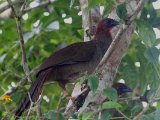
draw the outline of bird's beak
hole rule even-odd
[[[115,20],[112,22],[112,26],[116,26],[119,25],[119,22]]]
[[[128,88],[123,89],[124,92],[133,92],[133,90],[127,87]]]

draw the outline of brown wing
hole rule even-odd
[[[86,62],[91,60],[96,50],[96,44],[92,44],[94,43],[91,41],[87,42],[82,42],[73,44],[62,49],[56,52],[45,60],[40,67],[37,75],[42,71],[52,67],[65,65],[74,64],[81,62]]]

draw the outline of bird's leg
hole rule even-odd
[[[81,91],[82,91],[89,86],[87,85],[88,83],[87,79],[86,81],[85,79],[81,85]]]
[[[82,92],[76,97],[70,97],[70,98],[72,101],[73,102],[76,100],[79,95],[83,94],[83,92],[85,92],[88,87],[87,82],[87,80],[84,80],[83,83],[75,86],[75,87],[80,90],[77,90]]]
[[[64,98],[68,96],[69,94],[69,93],[66,88],[66,86],[67,88],[66,83],[62,82],[64,83],[60,82],[59,81],[59,86],[63,89],[63,93],[62,98]]]
[[[69,96],[69,93],[66,89],[65,91],[64,89],[62,98],[66,98],[65,97]]]

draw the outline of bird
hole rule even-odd
[[[88,94],[90,91],[90,90],[89,86],[85,87],[87,88],[84,92],[77,97],[73,99],[72,100],[73,103],[76,108],[77,111],[82,107]],[[112,86],[111,87],[115,89],[117,91],[117,95],[120,96],[124,94],[129,92],[133,92],[134,91],[123,83],[117,83],[119,82],[112,84]]]
[[[110,32],[112,28],[120,24],[119,23],[119,22],[113,19],[109,18],[103,18],[98,24],[96,28],[96,32],[95,36],[91,41],[74,43],[66,47],[61,49],[54,53],[46,59],[44,61],[40,66],[36,75],[37,79],[35,80],[31,86],[28,91],[29,94],[26,95],[18,108],[15,113],[16,119],[17,119],[21,116],[24,111],[30,107],[31,101],[35,103],[38,99],[42,91],[43,86],[45,83],[56,82],[60,85],[59,86],[66,90],[66,84],[69,83],[74,82],[85,73],[89,74],[93,73],[99,63],[109,47],[112,42],[112,36]]]
[[[118,96],[120,96],[124,94],[129,92],[133,92],[134,91],[123,83],[117,83],[119,82],[115,83],[112,85],[112,89],[113,87],[117,92]]]
[[[74,105],[76,110],[78,111],[83,105],[87,96],[88,96],[88,94],[90,91],[90,89],[88,85],[86,87],[87,89],[81,94],[77,97],[76,98],[72,98],[72,101]],[[126,93],[131,92],[132,92],[134,91],[123,83],[115,82],[117,83],[112,84],[112,85],[111,87],[115,89],[117,92],[118,97],[120,97]],[[122,115],[114,109],[104,109],[103,111],[102,109],[102,114],[104,111],[105,117],[106,120],[108,118],[109,120],[109,117],[114,116],[114,117],[117,116],[115,117]],[[109,99],[107,98],[103,101],[108,101]],[[92,102],[90,103],[89,102],[88,106],[91,104],[92,106]]]

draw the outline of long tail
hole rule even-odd
[[[44,72],[38,76],[38,78],[33,84],[30,88],[27,94],[21,104],[18,108],[15,114],[16,118],[14,119],[18,119],[22,114],[25,110],[26,109],[28,109],[31,103],[31,101],[32,99],[32,102],[36,102],[38,100],[40,93],[41,95],[42,88],[47,76],[48,76],[48,71],[47,71],[45,72]],[[29,92],[29,96],[28,94]],[[29,99],[31,98],[31,100]]]

